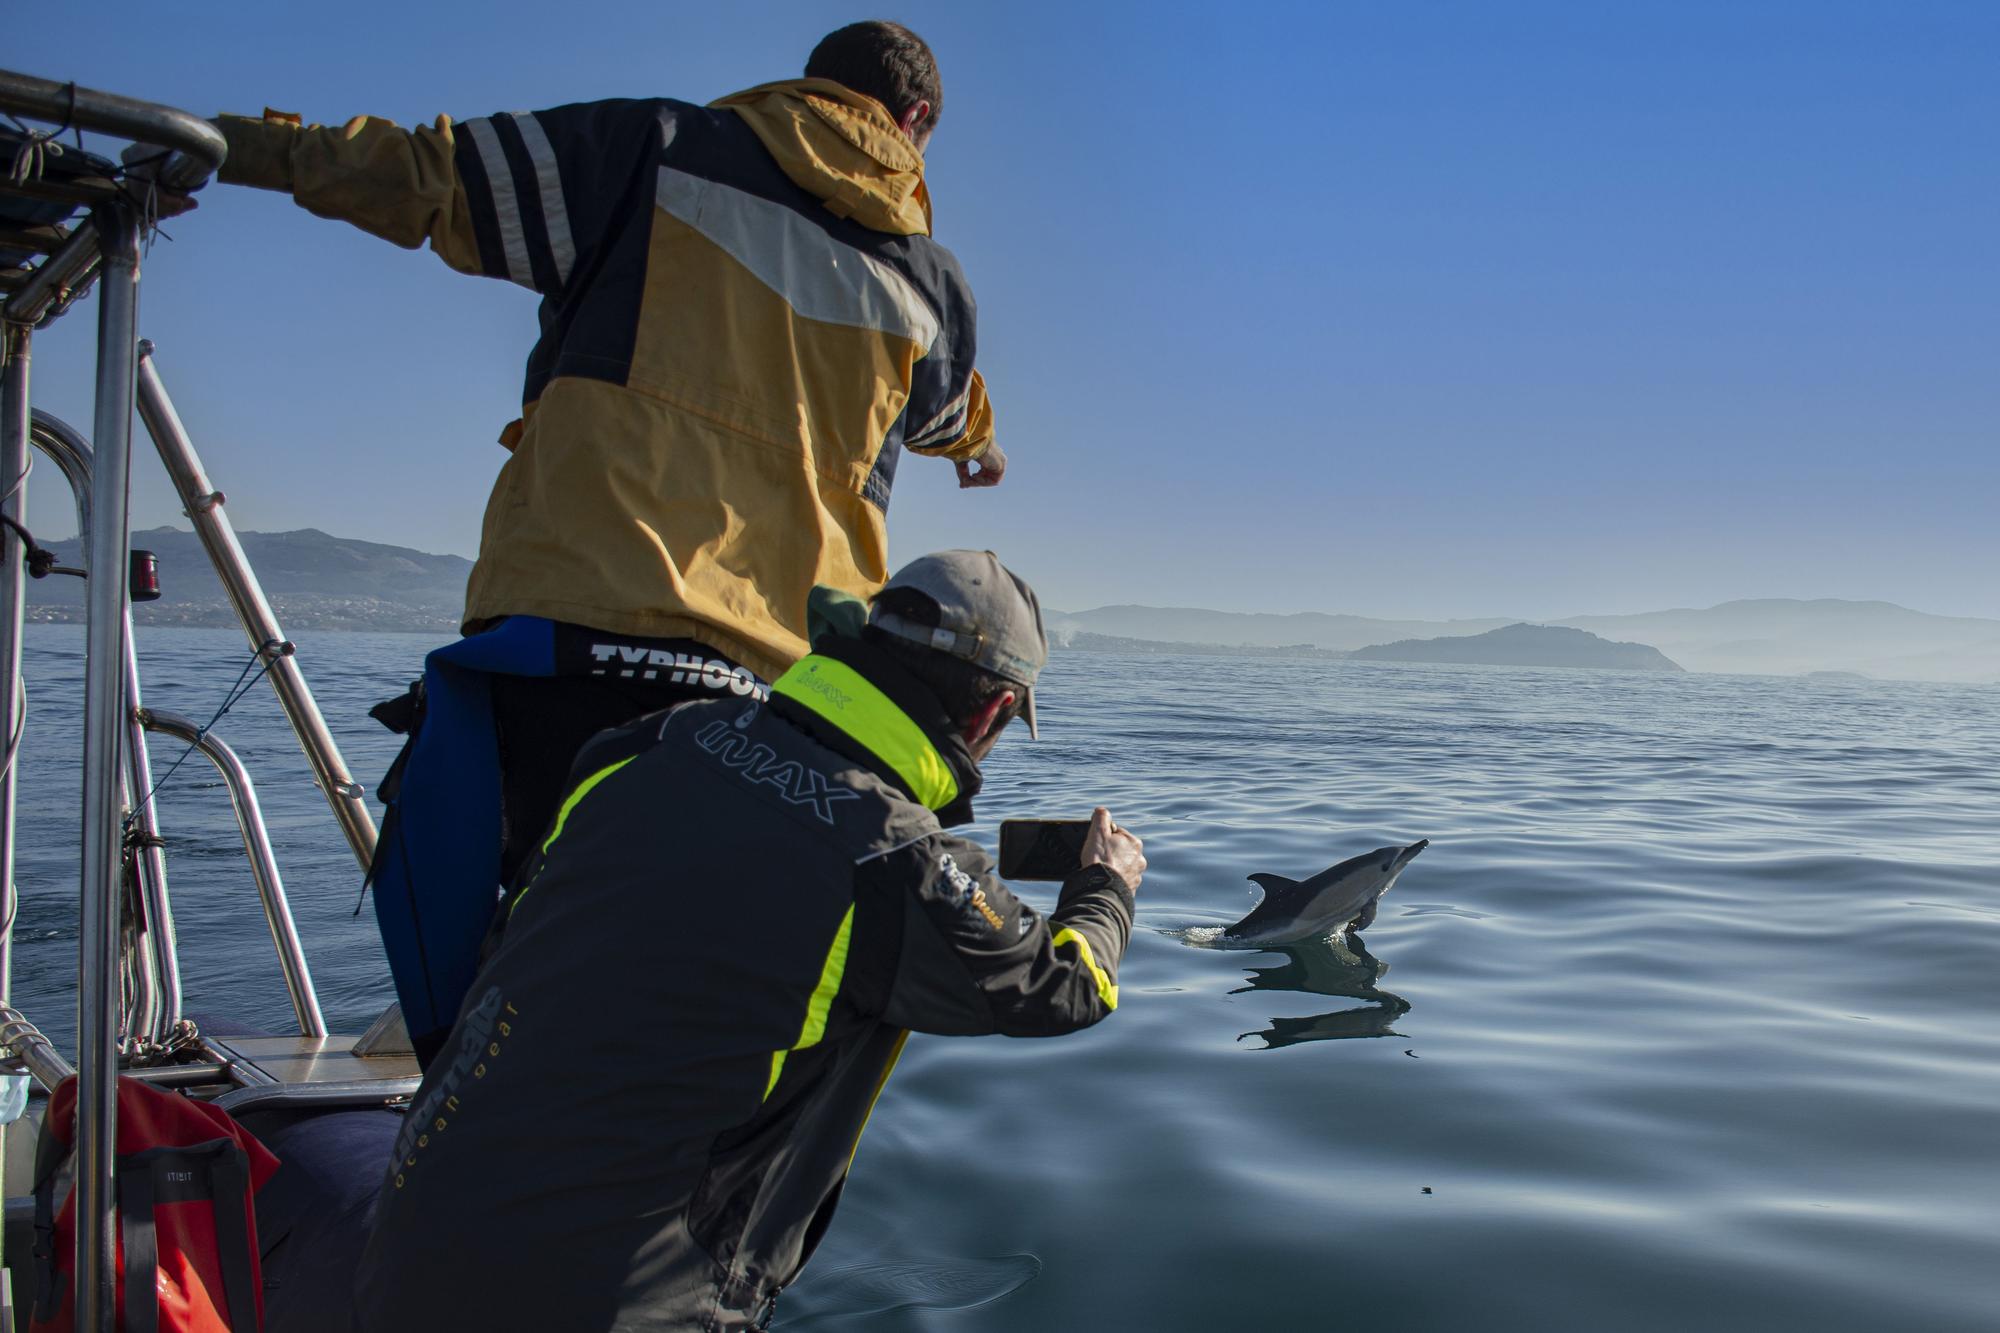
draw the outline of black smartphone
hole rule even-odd
[[[1053,820],[1024,819],[1002,821],[999,827],[999,874],[1004,880],[1065,881],[1080,868],[1082,850],[1090,829],[1090,820]]]

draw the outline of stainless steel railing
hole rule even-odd
[[[86,281],[95,249],[99,305],[92,498],[84,702],[84,777],[81,803],[82,859],[78,984],[79,1026],[75,1185],[76,1249],[75,1326],[93,1333],[109,1333],[115,1322],[114,1154],[118,1057],[115,999],[122,841],[120,799],[126,774],[119,755],[127,734],[126,672],[130,452],[137,366],[137,311],[141,232],[137,206],[107,180],[79,194],[77,181],[67,186],[93,209],[90,226],[78,226],[30,277],[7,293],[0,315],[10,326],[5,352],[28,351],[26,333]],[[160,178],[178,188],[192,187],[219,167],[227,148],[215,128],[187,111],[0,70],[0,110],[52,123],[101,132],[171,150],[182,156],[163,165]],[[0,381],[8,442],[20,445],[27,384]],[[18,544],[5,546],[10,565],[19,561]],[[0,620],[19,614],[17,597]],[[25,472],[25,447],[17,459]]]
[[[129,604],[125,611],[125,647],[122,661],[128,707],[121,781],[125,806],[131,813],[126,835],[133,843],[141,918],[137,924],[145,955],[120,971],[133,982],[134,991],[121,1008],[121,1033],[165,1042],[182,1017],[182,987],[176,939],[156,810],[145,797],[152,789],[150,761],[137,714],[142,705],[136,649],[132,640]],[[61,470],[74,495],[80,542],[88,550],[92,529],[93,450],[79,432],[51,414],[38,411],[31,413],[30,441]]]
[[[221,135],[209,121],[175,108],[0,69],[0,110],[33,120],[104,133],[170,151],[171,155],[160,167],[158,179],[177,190],[197,187],[218,169],[228,151]],[[113,223],[107,231],[101,214],[107,209],[131,216],[133,209],[116,181],[98,176],[57,182],[24,182],[13,188],[15,192],[87,205],[96,210],[89,221],[78,225],[0,306],[0,318],[29,328],[65,311],[102,273],[105,254],[123,247],[122,225]]]
[[[219,131],[206,119],[174,107],[0,69],[0,109],[28,119],[89,130],[171,150],[174,154],[159,171],[160,179],[177,190],[200,186],[221,166],[228,149]]]
[[[124,1031],[165,1041],[181,1017],[181,979],[155,806],[146,797],[153,785],[143,736],[149,729],[190,741],[219,769],[231,790],[245,844],[301,1031],[307,1036],[325,1036],[325,1026],[304,953],[284,897],[281,878],[249,776],[228,746],[215,736],[196,741],[197,726],[176,714],[143,708],[128,609],[124,655],[127,695],[133,702],[123,792],[144,917],[139,926],[147,956],[120,969],[137,984]],[[354,812],[340,824],[362,864],[373,851],[375,827],[292,654],[280,651],[268,673],[317,777],[337,814]],[[281,642],[282,631],[215,497],[198,523],[206,528],[215,560],[248,635],[264,633]],[[30,439],[68,479],[76,499],[79,530],[87,546],[93,529],[92,492],[93,451],[81,434],[48,413],[32,413]],[[206,485],[205,472],[148,363],[146,371],[156,387],[162,437],[172,443],[175,476],[194,485]]]
[[[84,710],[84,777],[81,807],[82,845],[79,976],[78,1094],[74,1168],[77,1239],[75,1313],[78,1328],[110,1331],[115,1323],[115,1140],[117,1109],[118,1036],[113,993],[117,971],[121,851],[120,752],[126,721],[124,662],[127,616],[131,440],[135,389],[140,230],[134,209],[114,203],[99,205],[94,218],[100,253],[97,389],[94,409],[93,526],[87,549],[88,584]]]
[[[156,709],[141,709],[136,715],[143,729],[174,737],[190,744],[214,765],[228,788],[248,858],[302,1034],[308,1037],[325,1037],[326,1028],[303,951],[287,901],[254,786],[246,769],[228,745],[183,715]]]
[[[20,694],[24,576],[19,540],[11,529],[0,527],[0,1005],[11,1001],[12,929],[17,904],[14,886],[15,768],[24,720]],[[28,397],[31,337],[27,329],[0,323],[0,488],[0,515],[17,522],[24,516],[23,492],[29,467],[30,402]]]
[[[139,410],[182,500],[187,515],[208,552],[253,649],[272,657],[267,675],[329,805],[362,869],[369,867],[378,833],[364,800],[365,790],[352,776],[326,724],[294,654],[275,651],[271,645],[288,643],[225,513],[225,496],[212,485],[154,366],[153,344],[140,343],[137,376]]]
[[[73,1075],[75,1070],[31,1021],[9,1005],[0,1002],[0,1045],[10,1048],[23,1065],[44,1087],[52,1089],[63,1080]]]

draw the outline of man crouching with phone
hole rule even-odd
[[[771,687],[772,698],[693,701],[601,734],[580,752],[558,813],[505,905],[499,939],[410,1109],[356,1284],[362,1330],[760,1328],[824,1234],[868,1114],[908,1034],[1054,1036],[1092,1025],[1118,1006],[1117,974],[1145,864],[1142,843],[1099,808],[1046,919],[1000,884],[981,848],[944,830],[969,820],[983,760],[1016,714],[1035,732],[1034,685],[1048,654],[1036,595],[989,552],[949,551],[920,558],[892,577],[851,632],[831,631]],[[521,1237],[534,1237],[536,1279],[519,1281]]]

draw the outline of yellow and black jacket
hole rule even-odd
[[[705,108],[669,100],[612,100],[406,130],[366,117],[340,128],[302,127],[286,116],[219,119],[230,149],[222,180],[289,192],[301,206],[411,248],[426,242],[456,270],[515,281],[541,294],[541,338],[529,359],[522,414],[501,436],[511,451],[488,505],[465,613],[468,630],[505,615],[529,615],[637,636],[696,638],[771,679],[805,652],[805,597],[816,582],[867,596],[887,577],[885,510],[901,451],[976,459],[992,441],[991,409],[975,363],[975,303],[953,255],[932,240],[922,157],[878,103],[828,80],[801,80],[756,87]]]
[[[909,1032],[1044,1036],[1088,1027],[1117,1007],[1117,971],[1132,927],[1132,890],[1102,865],[1073,875],[1046,917],[1001,885],[979,847],[943,830],[978,788],[979,771],[931,695],[869,643],[828,636],[773,686],[771,700],[695,701],[600,735],[578,758],[566,800],[439,1057],[430,1065],[401,1134],[356,1286],[361,1329],[748,1329],[807,1260],[831,1217],[866,1120]]]

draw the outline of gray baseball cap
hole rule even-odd
[[[928,554],[909,563],[886,582],[870,612],[867,622],[887,634],[963,659],[1022,687],[1023,713],[1031,738],[1038,738],[1033,685],[1047,660],[1047,642],[1037,597],[1028,584],[1003,566],[991,551],[952,550]],[[920,623],[883,607],[880,595],[896,588],[922,592],[940,607],[940,623],[936,626]]]

